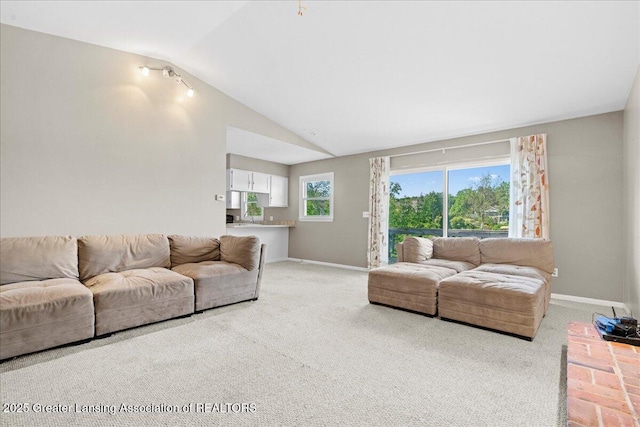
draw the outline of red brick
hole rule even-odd
[[[589,354],[589,348],[588,344],[578,343],[570,343],[568,346],[568,352],[576,352]]]
[[[593,380],[592,370],[588,368],[580,366],[573,364],[567,364],[567,379],[571,378],[587,382],[592,382]]]
[[[582,400],[589,402],[594,403],[602,407],[606,407],[612,409],[622,412],[631,414],[631,412],[627,405],[626,400],[618,399],[614,399],[604,396],[596,394],[591,393],[587,391],[577,389],[569,388],[567,392],[568,397],[570,397]]]
[[[640,366],[629,365],[627,364],[621,363],[617,363],[618,366],[623,376],[626,376],[634,378],[640,378]]]
[[[601,412],[602,422],[603,426],[630,427],[635,427],[634,417],[628,414],[602,407]]]
[[[626,356],[631,354],[627,353],[625,355],[617,354],[615,357],[616,361],[618,362],[640,367],[640,355],[633,355],[632,357],[628,357]]]
[[[626,344],[613,342],[609,342],[609,345],[614,354],[627,355],[630,357],[633,357],[637,355],[635,351],[633,346]]]
[[[640,387],[628,384],[625,383],[625,388],[628,394],[631,394],[640,397]]]
[[[583,426],[598,426],[599,424],[598,415],[594,404],[572,397],[568,397],[567,404],[567,412],[568,426],[573,422]]]
[[[567,385],[568,389],[575,389],[580,390],[594,394],[617,400],[624,401],[625,397],[624,393],[619,386],[617,389],[612,388],[595,384],[584,382],[574,379],[567,379]]]
[[[620,379],[617,375],[610,373],[594,370],[593,369],[594,382],[598,385],[605,387],[613,388],[614,389],[621,390],[621,386]]]
[[[604,364],[593,359],[586,357],[575,356],[571,357],[568,356],[568,364],[571,363],[581,366],[590,368],[600,370],[605,372],[614,373],[613,367],[607,364]]]
[[[640,416],[640,397],[633,395],[629,394],[631,395],[628,395],[629,399],[631,402],[635,410],[636,414],[636,415]]]
[[[625,384],[626,385],[630,385],[638,387],[640,387],[640,378],[631,377],[626,376],[622,378],[624,379],[623,380]]]
[[[596,340],[580,336],[568,336],[568,343],[576,343],[583,344],[600,348],[609,348],[609,347],[606,341],[599,339]]]
[[[608,349],[604,349],[593,347],[592,346],[589,350],[589,354],[592,358],[600,360],[607,363],[612,363],[613,361],[613,357]]]
[[[583,362],[591,360],[591,356],[586,352],[578,351],[569,349],[567,352],[567,358],[569,359],[573,359],[583,361]]]
[[[583,335],[586,333],[586,324],[582,322],[570,322],[568,326],[568,331],[574,333],[574,334]]]

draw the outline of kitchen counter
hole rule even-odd
[[[277,222],[269,222],[268,224],[254,223],[230,223],[226,225],[226,231],[228,235],[243,236],[257,236],[261,242],[267,245],[265,262],[274,262],[286,260],[288,259],[289,228],[295,227],[295,221],[279,221]]]
[[[257,224],[247,223],[228,223],[230,224],[226,224],[227,228],[288,228],[293,227],[292,225],[274,224],[261,224],[255,223]]]

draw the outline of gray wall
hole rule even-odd
[[[450,146],[499,140],[519,136],[541,133],[548,133],[548,153],[550,188],[551,237],[554,243],[556,265],[559,269],[559,277],[554,279],[552,292],[562,294],[615,301],[623,301],[622,274],[622,241],[624,234],[622,228],[622,148],[623,112],[615,112],[593,116],[543,124],[401,148],[295,165],[290,169],[290,190],[292,195],[298,194],[298,176],[331,171],[335,172],[335,220],[330,223],[299,223],[290,233],[290,257],[362,267],[366,267],[368,219],[362,218],[362,212],[368,210],[369,158],[380,155],[390,155]],[[298,218],[298,198],[291,196],[289,211],[290,218]]]
[[[638,67],[634,83],[624,111],[624,141],[623,148],[624,168],[623,183],[624,195],[623,199],[624,225],[624,302],[633,312],[637,318],[640,314],[640,67]]]
[[[201,235],[219,235],[225,232],[225,204],[214,200],[214,194],[225,194],[226,144],[226,126],[234,126],[298,145],[309,145],[306,141],[187,73],[176,69],[196,90],[193,98],[185,98],[185,88],[153,71],[146,79],[137,68],[142,65],[165,66],[166,62],[1,24],[0,43],[1,102],[0,107],[0,231],[2,236],[108,234],[156,232]]]
[[[227,168],[233,168],[282,176],[289,176],[289,165],[282,164],[233,154],[227,154],[227,163],[226,161]]]

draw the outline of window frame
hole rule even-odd
[[[327,172],[327,173],[299,176],[299,221],[316,222],[332,222],[334,219],[334,205],[335,185],[334,172]],[[328,197],[312,198],[306,197],[306,192],[307,182],[328,181],[330,182],[330,196]],[[329,200],[330,215],[316,215],[310,216],[306,214],[306,200]]]
[[[242,192],[241,201],[241,222],[246,217],[250,217],[250,220],[257,221],[264,221],[264,207],[260,205],[258,199],[254,202],[249,202],[248,199],[249,193],[258,194],[253,192]],[[255,216],[247,215],[248,207],[249,203],[257,205],[261,210],[261,215]]]

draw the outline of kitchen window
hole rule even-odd
[[[257,194],[252,192],[243,192],[242,197],[241,212],[243,221],[250,220],[251,222],[256,221],[262,221],[264,218],[264,211],[262,207],[258,204]]]

